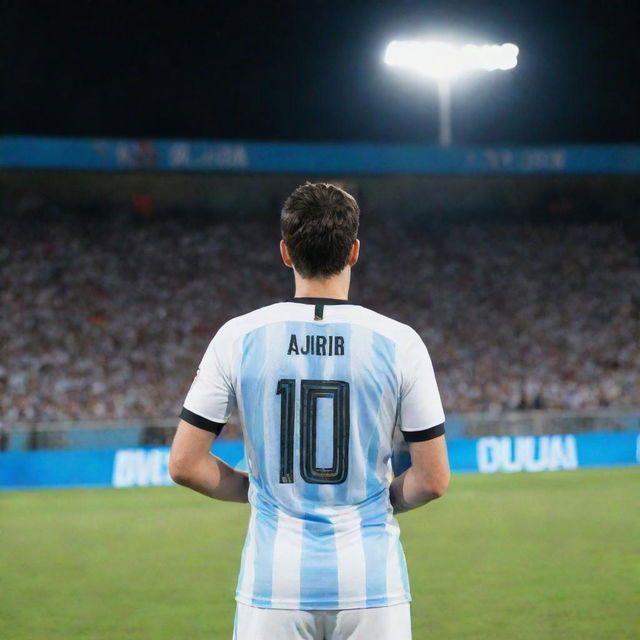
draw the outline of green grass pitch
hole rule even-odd
[[[399,518],[412,582],[414,639],[611,640],[640,638],[640,468],[531,474],[454,476],[446,498]],[[248,514],[247,506],[218,503],[179,488],[122,490],[89,490],[0,493],[0,637],[6,640],[79,639],[104,640],[230,639],[234,609],[233,593]]]

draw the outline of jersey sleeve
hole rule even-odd
[[[432,363],[427,348],[418,334],[413,331],[402,353],[400,365],[401,371],[399,426],[406,441],[422,441],[431,439],[443,434],[445,417]]]
[[[204,355],[190,389],[186,396],[180,418],[195,426],[218,434],[226,423],[235,405],[235,393],[232,383],[231,368],[232,364],[230,340],[220,330],[211,342]]]

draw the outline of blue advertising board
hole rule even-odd
[[[173,140],[92,139],[5,136],[0,138],[0,168],[17,169],[65,169],[99,171],[168,171],[333,174],[475,174],[486,175],[513,174],[517,175],[546,174],[640,173],[640,145],[582,145],[551,147],[456,147],[444,148],[433,145],[351,143],[267,143],[236,141],[195,141]]]
[[[447,442],[452,472],[475,472],[486,473],[509,472],[533,472],[601,467],[627,466],[640,464],[640,432],[603,432],[590,434],[501,437],[487,437],[476,439],[455,439]],[[0,454],[0,489],[79,487],[123,487],[172,485],[168,470],[169,447],[139,447],[113,450],[6,452]],[[242,442],[215,442],[213,452],[234,467],[246,469]],[[402,460],[396,460],[396,470],[400,471],[405,464]]]

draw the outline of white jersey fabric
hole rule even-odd
[[[389,498],[393,431],[397,425],[409,440],[424,440],[443,433],[444,415],[430,358],[422,340],[412,328],[348,301],[298,298],[259,309],[228,321],[211,341],[184,404],[182,418],[197,426],[214,430],[226,421],[237,404],[242,427],[250,480],[251,519],[243,552],[236,597],[239,603],[262,608],[320,610],[388,606],[411,601],[407,568]]]

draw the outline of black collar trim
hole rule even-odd
[[[355,304],[349,300],[328,298],[314,297],[294,297],[284,301],[287,302],[292,302],[306,304],[339,305],[345,304],[350,305]]]

